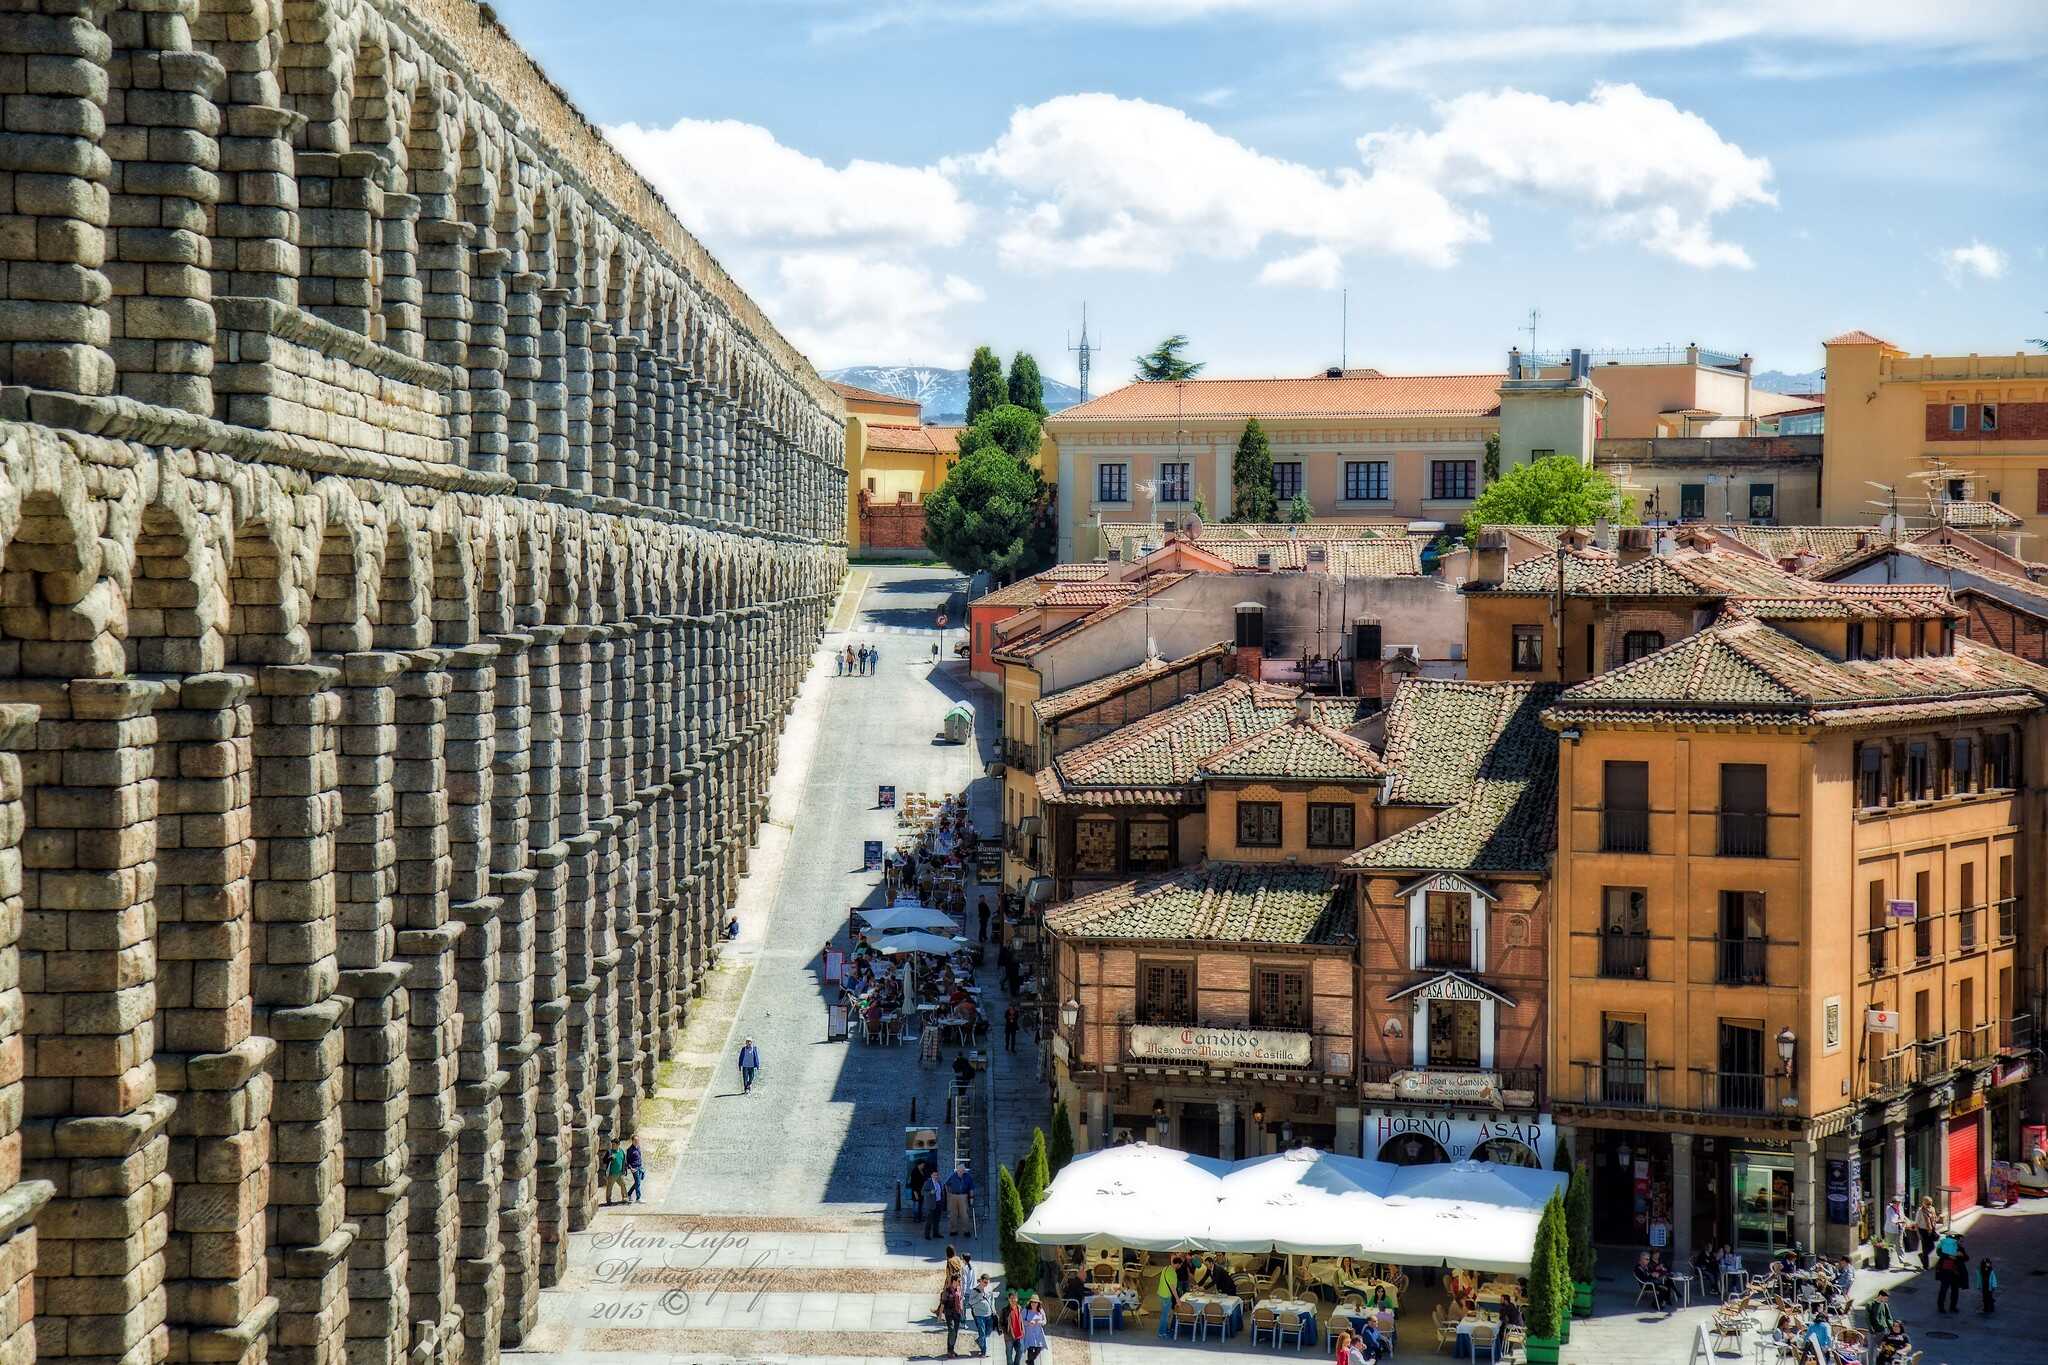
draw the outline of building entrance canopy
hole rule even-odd
[[[1542,1207],[1567,1178],[1562,1173],[1473,1161],[1407,1167],[1304,1148],[1230,1163],[1139,1143],[1078,1156],[1054,1181],[1045,1198],[1019,1231],[1020,1240],[1037,1244],[1111,1246],[1157,1251],[1192,1249],[1356,1257],[1407,1265],[1452,1266],[1499,1273],[1527,1273]]]

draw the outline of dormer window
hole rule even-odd
[[[1403,893],[1409,901],[1409,966],[1415,970],[1485,971],[1486,964],[1487,911],[1493,896],[1480,886],[1452,873],[1439,873],[1409,886]]]

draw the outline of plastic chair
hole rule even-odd
[[[1278,1324],[1277,1315],[1269,1308],[1262,1306],[1254,1306],[1251,1315],[1251,1345],[1256,1346],[1262,1333],[1268,1336],[1277,1348],[1278,1342]]]
[[[1171,1320],[1171,1338],[1177,1340],[1182,1327],[1186,1327],[1194,1340],[1201,1340],[1204,1327],[1202,1316],[1196,1305],[1183,1300],[1174,1305]]]
[[[1281,1343],[1282,1338],[1291,1335],[1298,1350],[1302,1346],[1304,1334],[1304,1317],[1298,1313],[1283,1313],[1274,1312],[1272,1316],[1275,1324],[1274,1344],[1277,1348]]]
[[[1483,1349],[1489,1359],[1498,1360],[1498,1330],[1496,1324],[1489,1322],[1481,1322],[1474,1325],[1469,1332],[1472,1357],[1475,1361],[1479,1359]]]
[[[1435,1325],[1436,1339],[1439,1349],[1450,1348],[1454,1350],[1458,1335],[1457,1326],[1455,1322],[1442,1317],[1433,1311],[1432,1318]]]
[[[1090,1300],[1085,1304],[1084,1328],[1088,1334],[1092,1336],[1097,1324],[1101,1324],[1105,1330],[1114,1330],[1114,1306],[1109,1300],[1098,1297]]]
[[[1217,1301],[1202,1305],[1201,1314],[1204,1337],[1212,1330],[1220,1340],[1228,1337],[1230,1309],[1224,1304]]]

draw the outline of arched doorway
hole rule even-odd
[[[1522,1142],[1509,1138],[1493,1138],[1481,1144],[1475,1150],[1473,1155],[1475,1160],[1510,1166],[1537,1168],[1541,1163],[1535,1151]]]
[[[1410,1132],[1395,1136],[1382,1145],[1378,1157],[1380,1161],[1405,1166],[1444,1163],[1449,1160],[1448,1154],[1442,1145],[1433,1138],[1423,1133]]]

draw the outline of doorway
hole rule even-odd
[[[1181,1106],[1180,1120],[1181,1138],[1180,1149],[1189,1154],[1212,1157],[1220,1156],[1220,1131],[1217,1111],[1213,1103],[1185,1102]]]

